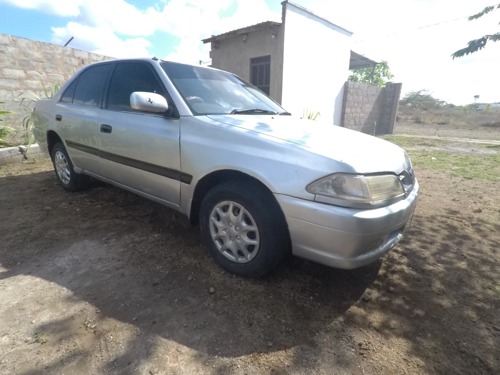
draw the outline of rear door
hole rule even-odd
[[[102,174],[116,182],[138,191],[171,203],[178,206],[180,199],[180,185],[182,177],[180,170],[179,139],[179,118],[170,117],[166,114],[158,114],[136,111],[130,107],[130,94],[135,91],[154,92],[167,97],[167,92],[153,67],[145,61],[125,61],[117,63],[110,80],[107,101],[99,119],[98,132],[100,147]]]
[[[57,131],[64,142],[71,159],[74,165],[85,170],[96,172],[99,168],[100,159],[99,154],[98,123],[106,79],[111,71],[112,63],[93,66],[86,69],[68,86],[56,108],[55,120],[57,125]]]

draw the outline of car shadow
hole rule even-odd
[[[290,357],[282,367],[272,368],[276,373],[307,372],[313,369],[339,368],[348,373],[362,365],[365,370],[376,372],[377,361],[365,362],[365,355],[387,355],[384,346],[403,344],[402,350],[392,346],[389,353],[401,355],[400,361],[419,367],[417,372],[495,374],[500,365],[498,358],[499,264],[498,259],[500,226],[479,209],[473,211],[444,208],[417,212],[407,238],[379,262],[354,271],[336,270],[293,257],[274,273],[262,279],[246,279],[227,274],[215,264],[201,243],[198,229],[189,227],[186,219],[169,209],[107,185],[96,184],[89,191],[66,194],[56,183],[52,172],[0,178],[0,205],[8,220],[1,220],[0,266],[0,284],[26,274],[41,282],[13,284],[20,295],[33,292],[33,303],[43,304],[45,299],[60,300],[56,305],[47,307],[46,319],[35,320],[30,329],[48,342],[38,349],[48,356],[63,341],[77,342],[83,335],[85,346],[68,353],[62,352],[45,367],[47,372],[65,372],[72,368],[87,368],[110,335],[117,337],[122,348],[110,358],[103,356],[97,372],[137,373],[140,366],[158,359],[155,350],[161,350],[165,358],[190,358],[181,365],[195,372],[208,365],[211,373],[231,373],[233,364],[248,358],[247,369],[256,373],[269,372],[262,355],[277,355],[274,367],[285,350]],[[94,309],[92,314],[62,316],[59,310],[83,302]],[[44,282],[61,286],[44,295]],[[120,333],[113,321],[130,328]],[[17,313],[19,301],[11,301],[13,314]],[[421,203],[426,204],[425,182],[422,178],[423,195]],[[25,289],[34,285],[42,289],[38,292]],[[35,369],[18,373],[33,374],[40,372]]]
[[[339,319],[363,294],[376,278],[381,266],[380,262],[352,271],[336,270],[293,257],[271,275],[260,279],[245,279],[227,273],[217,266],[201,243],[198,228],[191,228],[185,218],[167,208],[108,185],[97,183],[90,190],[77,193],[65,193],[56,183],[52,171],[22,176],[0,178],[10,195],[0,194],[0,203],[14,220],[2,222],[1,232],[6,233],[0,253],[0,262],[6,271],[0,273],[0,281],[21,275],[28,275],[54,283],[70,291],[73,299],[91,303],[99,312],[100,319],[112,318],[136,327],[142,334],[129,341],[123,355],[113,361],[113,365],[125,369],[129,363],[136,361],[143,351],[145,337],[159,337],[176,342],[197,351],[200,358],[215,357],[233,358],[256,353],[274,352],[313,342],[315,335]],[[66,323],[56,320],[38,325],[36,330],[57,338]],[[79,361],[83,354],[78,352]]]

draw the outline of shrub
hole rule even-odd
[[[11,132],[12,128],[4,125],[0,127],[0,147],[9,146],[8,142],[5,139],[7,135]],[[12,112],[4,110],[0,108],[0,122],[4,122],[4,116],[8,114],[13,113]],[[4,102],[0,102],[0,107],[3,103]]]

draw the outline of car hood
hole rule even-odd
[[[306,149],[310,152],[329,158],[348,165],[359,173],[392,172],[399,173],[408,168],[408,162],[403,149],[398,146],[386,141],[360,132],[336,126],[290,116],[230,115],[210,115],[209,118],[227,125],[256,133],[279,142],[291,143]]]

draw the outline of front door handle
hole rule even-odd
[[[111,133],[112,131],[112,126],[110,125],[105,124],[101,124],[100,127],[100,132],[105,133]]]
[[[61,121],[62,119],[62,115],[58,114],[57,113],[55,117],[56,121]]]

